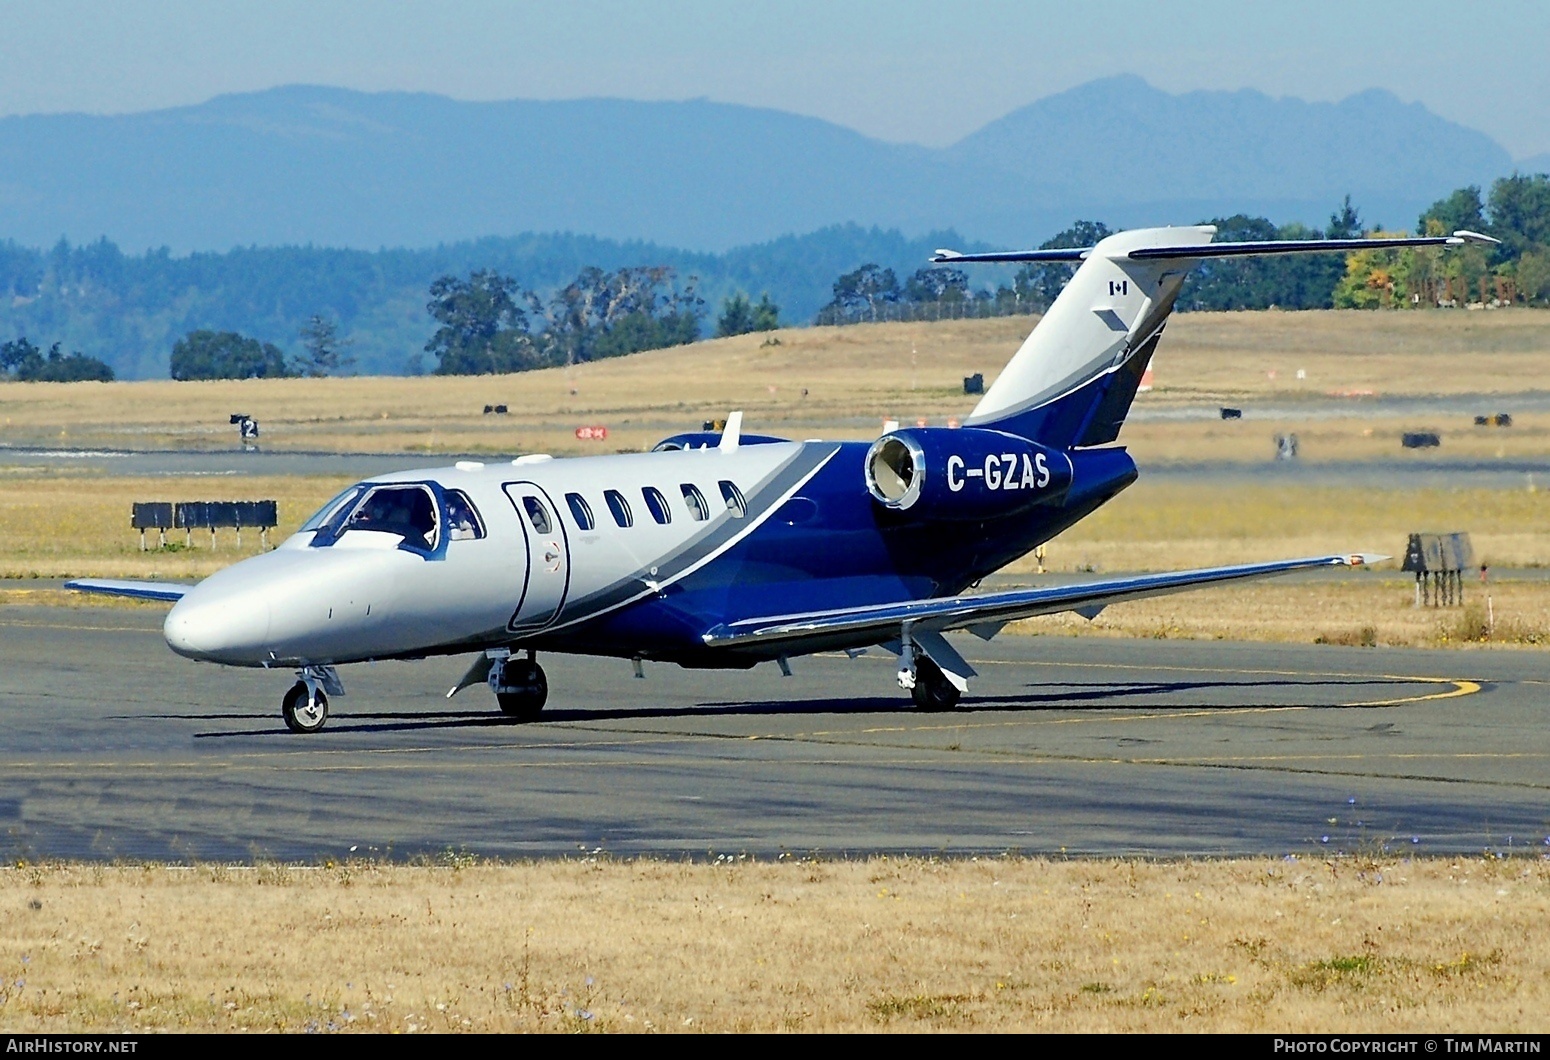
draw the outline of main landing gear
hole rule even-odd
[[[900,643],[900,660],[897,678],[900,687],[908,690],[917,709],[924,711],[943,711],[953,709],[960,699],[963,690],[949,678],[938,664],[914,644],[907,626]],[[938,647],[951,652],[944,643]]]
[[[506,658],[495,661],[488,678],[502,712],[516,720],[527,722],[537,720],[545,705],[548,691],[546,674],[530,653],[527,659]]]
[[[525,659],[515,658],[507,647],[487,650],[476,657],[467,672],[445,695],[449,699],[465,688],[485,682],[495,695],[500,710],[510,718],[520,721],[534,721],[539,717],[547,700],[548,686],[543,669],[536,661],[534,651],[528,648]]]
[[[937,664],[924,655],[918,655],[916,661],[915,683],[910,690],[915,707],[923,711],[944,711],[954,709],[962,693],[948,679]]]

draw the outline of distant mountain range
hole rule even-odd
[[[351,248],[416,247],[528,232],[572,232],[714,252],[843,223],[894,228],[916,235],[947,228],[998,245],[1036,243],[1080,216],[1122,225],[1187,222],[1240,211],[1318,224],[1348,192],[1368,219],[1405,227],[1431,202],[1463,184],[1485,184],[1515,168],[1510,155],[1489,137],[1374,89],[1331,104],[1272,98],[1256,91],[1167,93],[1129,76],[1098,80],[1014,111],[945,149],[880,142],[829,122],[771,110],[702,101],[648,103],[606,99],[470,103],[427,94],[369,93],[303,85],[217,98],[196,106],[119,116],[41,115],[0,118],[0,237],[39,247],[65,236],[78,243],[105,235],[125,248],[170,246],[175,252],[298,243]]]

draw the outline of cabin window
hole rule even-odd
[[[582,496],[577,493],[566,493],[567,503],[579,528],[584,531],[592,530],[596,524],[590,507]]]
[[[617,525],[622,528],[633,526],[633,515],[626,499],[618,490],[605,490],[605,501]]]
[[[419,485],[383,486],[372,490],[356,509],[344,526],[344,530],[368,530],[399,535],[409,547],[427,551],[433,550],[437,528],[436,507],[429,489]]]
[[[321,508],[302,525],[298,532],[314,531],[337,526],[354,502],[367,488],[361,485],[353,485],[337,495]]]
[[[540,499],[534,496],[529,495],[523,497],[522,504],[525,512],[531,524],[536,532],[541,535],[548,535],[553,533],[553,525],[548,508]]]
[[[485,531],[478,513],[468,496],[462,490],[446,490],[445,495],[445,512],[450,541],[480,539],[485,538]]]
[[[681,484],[681,492],[692,518],[697,521],[704,521],[710,519],[710,512],[709,507],[702,493],[693,484]]]
[[[642,489],[642,494],[647,508],[654,520],[659,524],[665,525],[671,522],[671,512],[666,499],[661,492],[653,487],[647,486]]]
[[[746,515],[747,509],[746,501],[737,486],[729,480],[720,480],[719,486],[728,510],[734,518],[742,518]]]

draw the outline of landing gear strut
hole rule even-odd
[[[546,674],[530,653],[527,659],[508,658],[497,660],[490,673],[488,681],[495,692],[498,704],[503,713],[519,721],[534,721],[540,716],[547,699],[548,688]]]
[[[923,654],[917,653],[915,659],[915,681],[910,690],[913,701],[918,709],[925,711],[941,711],[953,709],[958,703],[961,693],[948,679],[937,664]]]

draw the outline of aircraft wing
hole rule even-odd
[[[176,601],[192,589],[192,585],[151,581],[139,581],[96,579],[77,579],[65,582],[64,588],[89,593],[118,596],[149,600]]]
[[[857,644],[872,636],[877,644],[898,638],[903,628],[928,633],[967,628],[988,640],[1006,622],[1062,612],[1075,612],[1091,618],[1109,604],[1182,591],[1200,586],[1253,579],[1320,567],[1363,566],[1389,557],[1372,554],[1349,554],[1141,575],[1060,586],[920,600],[837,610],[746,619],[714,628],[702,637],[707,645],[733,648],[813,642],[821,644],[847,640]]]

